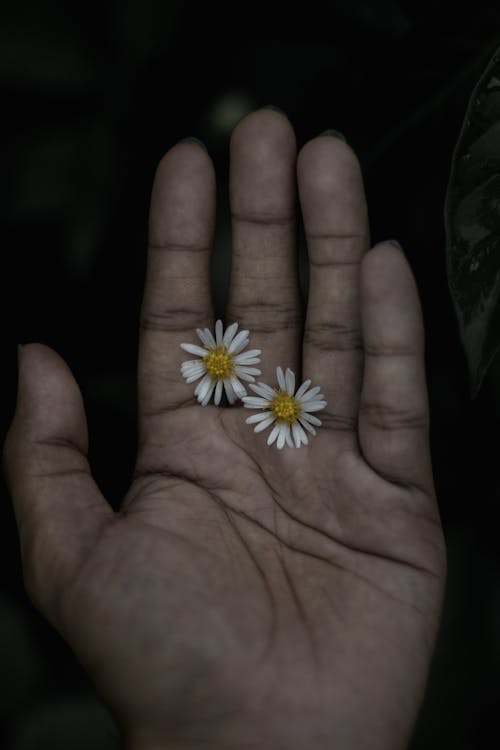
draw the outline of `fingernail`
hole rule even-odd
[[[335,137],[345,142],[347,142],[346,138],[341,132],[334,129],[328,129],[319,134],[321,135],[319,136],[330,136]]]
[[[280,108],[278,106],[270,104],[267,104],[260,108],[262,109],[266,109],[274,111],[279,113],[287,117],[286,113]]]
[[[207,151],[207,149],[204,143],[199,139],[195,137],[185,137],[178,142],[181,143],[192,143],[197,145],[201,147],[206,151]]]
[[[386,242],[393,245],[401,250],[402,248],[401,244],[395,239],[389,239],[384,242]]]

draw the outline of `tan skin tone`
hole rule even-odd
[[[424,691],[440,613],[445,574],[445,550],[433,483],[429,444],[422,316],[414,277],[400,248],[385,242],[370,250],[367,210],[359,163],[351,148],[338,138],[323,135],[306,143],[297,157],[293,127],[281,113],[265,109],[251,113],[238,124],[231,137],[230,195],[233,226],[232,270],[225,324],[235,321],[251,331],[250,347],[262,349],[261,380],[275,386],[275,366],[292,367],[299,383],[307,377],[321,387],[328,403],[317,436],[300,449],[267,447],[265,433],[255,434],[242,407],[200,407],[179,372],[181,362],[192,357],[178,347],[182,341],[196,342],[194,328],[214,325],[208,270],[215,223],[215,173],[209,156],[197,143],[179,142],[162,159],[155,178],[150,215],[150,242],[139,346],[139,447],[134,479],[119,513],[113,512],[93,480],[87,460],[87,429],[81,394],[65,362],[50,348],[32,343],[21,351],[18,406],[5,446],[4,463],[18,521],[27,589],[35,604],[70,644],[121,727],[127,747],[149,750],[236,748],[396,750],[407,746]],[[310,287],[305,322],[302,318],[296,266],[296,184],[306,232],[310,266]]]

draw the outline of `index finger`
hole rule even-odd
[[[215,176],[212,163],[206,151],[196,143],[184,141],[174,146],[162,159],[157,169],[152,192],[149,225],[149,242],[145,288],[141,313],[138,374],[139,398],[139,430],[143,433],[155,418],[193,399],[193,389],[181,378],[180,365],[187,357],[180,347],[181,342],[196,342],[192,338],[195,328],[213,327],[213,311],[210,287],[210,262],[215,224]]]

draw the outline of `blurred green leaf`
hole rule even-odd
[[[9,211],[14,219],[23,220],[50,215],[58,215],[72,206],[75,200],[75,173],[81,147],[81,133],[69,128],[62,129],[54,128],[50,131],[43,131],[31,142],[26,145],[18,158],[16,177],[9,196]]]
[[[57,219],[66,232],[66,242],[65,259],[72,278],[85,278],[93,267],[109,218],[110,206],[116,193],[117,173],[117,148],[114,139],[114,123],[103,116],[96,115],[81,125],[41,132],[19,157],[16,180],[10,194],[8,208],[11,219],[25,221],[48,219]]]
[[[3,17],[0,29],[0,80],[9,84],[27,89],[54,93],[58,95],[74,94],[93,88],[99,80],[97,62],[92,48],[87,44],[75,25],[60,12],[49,11],[36,18],[32,18],[29,9],[13,4],[9,17]]]
[[[182,4],[173,0],[127,0],[120,4],[114,28],[119,37],[116,41],[116,45],[123,48],[129,61],[141,64],[168,47],[178,28],[180,13]]]
[[[238,121],[257,107],[257,103],[253,100],[251,96],[244,92],[230,91],[214,99],[209,113],[208,124],[212,133],[222,138],[227,139]]]
[[[500,47],[490,61],[473,91],[452,160],[451,172],[445,202],[445,216],[448,281],[458,320],[461,337],[468,363],[472,398],[476,397],[488,368],[500,346],[500,83]]]
[[[101,247],[101,243],[109,218],[110,207],[116,194],[118,169],[117,160],[117,145],[114,139],[114,123],[97,117],[89,125],[83,137],[78,166],[78,176],[69,187],[75,190],[76,197],[69,212],[68,242],[66,257],[68,270],[73,278],[85,278],[91,270]]]
[[[8,750],[90,750],[117,750],[121,746],[116,726],[105,708],[91,694],[82,696],[63,697],[44,702],[22,715],[12,731]]]
[[[374,31],[384,31],[393,35],[400,35],[408,32],[414,24],[407,10],[403,10],[400,5],[392,0],[378,0],[377,4],[367,0],[357,0],[357,3],[350,0],[337,0],[336,5],[336,10],[340,15],[349,18],[354,22],[362,27],[365,27]]]

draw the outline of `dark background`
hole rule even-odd
[[[218,311],[223,311],[230,245],[227,180],[229,134],[238,118],[269,102],[284,109],[295,127],[299,146],[328,127],[343,131],[360,158],[367,192],[373,243],[395,236],[402,243],[416,277],[424,310],[435,479],[449,551],[449,574],[443,621],[426,697],[411,750],[496,747],[500,704],[500,593],[498,435],[500,408],[500,367],[494,366],[476,402],[470,400],[467,369],[447,283],[443,207],[452,154],[470,93],[500,40],[500,6],[475,3],[458,10],[455,3],[342,0],[315,8],[309,3],[272,14],[272,5],[198,6],[157,0],[59,5],[30,1],[2,8],[0,27],[0,73],[4,136],[1,142],[2,289],[0,293],[4,395],[0,402],[3,438],[16,404],[16,344],[39,340],[55,348],[69,363],[84,393],[91,437],[90,457],[96,479],[113,504],[118,504],[128,485],[135,451],[135,370],[138,314],[144,280],[147,208],[155,166],[165,151],[182,137],[197,136],[205,142],[216,164],[219,220],[213,270]],[[23,590],[17,535],[9,498],[3,486],[0,501],[0,747],[10,750],[97,750],[118,747],[117,732],[71,652],[32,607]]]

